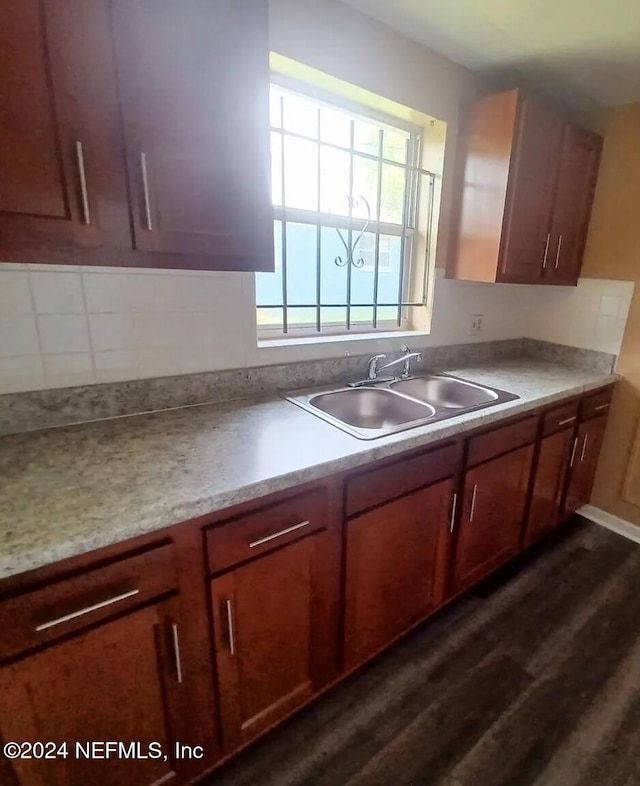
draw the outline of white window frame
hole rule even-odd
[[[292,92],[321,106],[342,111],[356,119],[372,121],[395,130],[403,130],[409,134],[407,164],[383,158],[381,146],[377,157],[353,149],[353,137],[349,148],[322,141],[319,132],[317,144],[349,152],[352,164],[355,157],[369,158],[378,162],[404,168],[406,173],[405,199],[402,224],[371,220],[367,232],[374,232],[378,244],[380,235],[399,236],[402,241],[402,290],[399,294],[398,301],[391,304],[377,304],[348,303],[349,295],[345,294],[345,303],[338,306],[346,309],[347,320],[331,323],[321,320],[321,310],[330,306],[326,304],[303,304],[284,302],[277,306],[256,303],[257,309],[282,309],[283,323],[271,325],[258,324],[258,340],[314,337],[377,333],[404,332],[411,329],[410,308],[427,306],[428,277],[430,273],[429,255],[430,239],[425,242],[425,257],[422,264],[416,266],[416,250],[413,244],[420,202],[420,178],[425,175],[430,177],[428,230],[429,236],[433,230],[433,180],[436,174],[420,169],[422,136],[422,129],[397,118],[335,96],[328,96],[311,87],[273,74],[270,82],[283,92]],[[274,222],[282,222],[283,232],[287,221],[321,227],[337,227],[350,235],[359,233],[364,228],[365,220],[274,204],[273,209]],[[317,309],[316,324],[292,324],[286,315],[288,309],[301,307]],[[374,308],[374,321],[349,322],[349,310],[363,308]],[[397,307],[398,315],[394,320],[377,318],[377,308]],[[409,301],[410,292],[414,290],[416,277],[422,280],[422,296],[420,301]],[[287,136],[298,136],[282,127],[271,126],[270,131],[280,134],[281,141]],[[362,269],[369,271],[376,268],[375,260],[373,265],[365,265]],[[379,211],[381,194],[379,183],[377,197]],[[381,273],[378,260],[377,276]],[[284,180],[284,160],[282,167]]]

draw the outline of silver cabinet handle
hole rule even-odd
[[[183,675],[181,659],[178,625],[174,623],[172,626],[172,636],[174,651],[176,671],[177,682],[182,685],[183,679]]]
[[[608,403],[606,404],[599,405],[595,407],[594,406],[594,411],[597,412],[605,410],[609,408],[610,404]]]
[[[574,464],[575,457],[578,441],[578,437],[575,437],[573,441],[573,445],[570,462],[570,468],[572,468]]]
[[[550,242],[550,237],[551,237],[550,233],[548,233],[546,238],[545,247],[542,266],[543,270],[546,269],[547,263],[548,253]]]
[[[110,598],[106,600],[60,617],[40,625],[35,628],[36,632],[40,632],[51,628],[72,620],[98,610],[104,608],[133,597],[140,593],[139,588]]]
[[[148,177],[147,158],[145,152],[140,152],[140,159],[143,190],[146,224],[147,231],[153,231],[153,226],[151,212],[150,194]]]
[[[582,451],[581,452],[581,456],[580,461],[583,462],[585,458],[586,454],[588,438],[588,433],[585,433],[585,434]]]
[[[250,543],[249,544],[249,548],[254,548],[269,542],[292,532],[310,525],[310,520],[306,520],[299,523],[279,531],[273,534],[264,537]]]
[[[558,426],[562,426],[567,425],[576,421],[577,417],[578,416],[574,416],[569,418],[562,420],[558,422]]]
[[[563,237],[560,233],[558,244],[555,261],[555,269],[557,270],[559,266],[561,248],[562,244]]]
[[[229,642],[229,651],[232,656],[236,654],[235,640],[235,636],[233,618],[233,613],[232,604],[231,600],[226,600],[225,603],[226,607],[227,621],[228,632]]]
[[[79,175],[83,214],[83,218],[85,225],[90,225],[91,219],[87,185],[84,157],[82,141],[76,141],[75,145],[76,153],[76,157]]]
[[[471,507],[470,511],[469,520],[471,522],[473,521],[476,501],[477,492],[478,488],[477,484],[474,484],[472,496]]]
[[[457,492],[453,492],[453,497],[451,513],[450,522],[450,533],[453,533],[455,521],[457,505]]]

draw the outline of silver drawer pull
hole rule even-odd
[[[235,640],[235,635],[233,619],[233,613],[232,604],[231,600],[226,600],[225,603],[226,607],[227,621],[228,634],[229,642],[229,651],[231,655],[236,655]]]
[[[576,421],[577,417],[573,415],[573,417],[568,418],[558,422],[558,426],[562,426],[567,425],[575,421]]]
[[[147,162],[147,157],[145,152],[140,152],[140,159],[141,171],[143,190],[144,204],[146,224],[146,228],[149,232],[153,230],[153,226],[151,212],[150,192],[149,185]]]
[[[249,548],[254,548],[269,542],[299,529],[309,526],[311,521],[306,520],[297,524],[279,531],[271,535],[259,539],[250,543],[249,544]]]
[[[570,467],[572,468],[574,464],[575,457],[578,441],[578,437],[575,437],[573,441],[573,445],[570,462]]]
[[[82,141],[76,141],[76,156],[78,168],[80,183],[81,196],[83,212],[83,218],[85,225],[91,225],[91,219],[86,175],[83,148]]]
[[[136,589],[110,598],[106,600],[79,610],[42,624],[36,627],[36,632],[41,632],[64,623],[85,615],[117,603],[135,596],[141,591]]]
[[[608,409],[610,405],[608,402],[607,404],[605,404],[599,405],[594,407],[594,411],[599,412],[597,411],[602,411]]]
[[[180,647],[178,625],[174,623],[172,626],[172,635],[175,661],[177,682],[182,685],[183,680],[183,676]]]
[[[476,501],[477,492],[478,488],[477,484],[474,484],[472,496],[471,507],[469,517],[469,521],[471,522],[473,521]]]
[[[557,270],[559,266],[561,249],[563,237],[560,233],[558,244],[555,262],[555,269]]]
[[[457,494],[458,493],[454,492],[453,497],[451,513],[450,524],[450,533],[453,533],[455,521],[457,505]]]
[[[583,446],[580,460],[582,463],[585,459],[587,447],[588,439],[588,433],[586,433],[584,439]]]
[[[550,241],[551,235],[549,232],[546,237],[546,241],[544,251],[542,268],[545,270],[547,265],[547,261]]]

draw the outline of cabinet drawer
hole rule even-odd
[[[459,451],[457,444],[450,445],[404,459],[381,468],[362,472],[346,480],[346,515],[350,516],[454,475],[457,471]]]
[[[467,466],[471,467],[495,457],[533,442],[536,437],[537,416],[530,416],[509,425],[501,427],[489,432],[484,433],[469,440]]]
[[[178,585],[172,545],[168,544],[85,573],[55,582],[49,585],[0,602],[0,659],[6,658],[73,632],[170,591]]]
[[[209,568],[211,572],[217,572],[297,539],[312,532],[326,527],[328,519],[328,491],[324,488],[319,488],[307,493],[260,509],[252,513],[220,525],[208,531],[206,537]]]
[[[554,408],[546,412],[543,417],[543,436],[547,436],[557,432],[565,428],[571,427],[576,423],[578,416],[579,402],[576,400],[564,404]]]
[[[596,416],[606,414],[610,407],[613,395],[613,388],[611,387],[588,396],[583,399],[581,405],[581,419],[586,420]]]

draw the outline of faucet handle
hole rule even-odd
[[[407,379],[411,374],[411,360],[415,360],[417,364],[422,362],[422,352],[411,352],[406,348],[404,364],[402,375],[402,379]]]
[[[386,354],[379,354],[372,357],[368,362],[368,380],[375,380],[377,377],[378,369],[378,365],[379,361],[386,359]]]

